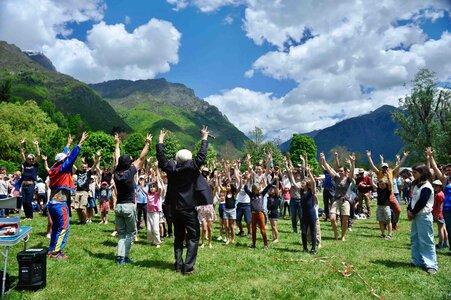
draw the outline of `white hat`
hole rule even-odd
[[[442,186],[442,182],[440,180],[436,180],[431,183],[434,185]]]
[[[177,163],[183,163],[187,161],[192,159],[192,155],[191,151],[190,151],[186,149],[181,149],[183,150],[179,150],[176,154],[176,156],[175,158]]]
[[[388,163],[384,163],[383,162],[382,167],[387,167],[388,168],[389,167]]]
[[[66,159],[68,155],[65,153],[58,153],[55,157],[55,162],[59,162],[65,159],[65,157]]]

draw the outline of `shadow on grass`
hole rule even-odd
[[[107,246],[116,247],[117,245],[117,241],[115,242],[116,241],[106,240],[101,243],[105,246]]]
[[[395,268],[410,267],[410,263],[409,262],[401,261],[383,260],[372,260],[369,262],[373,263],[380,264],[390,268]]]
[[[101,259],[105,259],[110,261],[114,261],[115,257],[115,256],[110,254],[104,253],[95,253],[85,248],[83,248],[83,252],[84,251],[88,253],[90,257],[100,258]]]
[[[133,264],[141,267],[150,268],[161,269],[172,270],[170,271],[174,270],[174,264],[170,262],[159,260],[144,260],[140,261],[137,261]]]

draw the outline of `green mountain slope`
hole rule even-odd
[[[65,115],[73,116],[78,114],[87,126],[93,130],[102,130],[109,133],[115,128],[119,128],[128,131],[132,130],[119,116],[111,106],[105,101],[92,89],[87,85],[69,76],[50,70],[31,59],[16,46],[0,41],[0,81],[11,80],[11,99],[20,101],[32,99],[36,101],[39,105],[43,104],[45,100],[49,100],[53,102],[57,110],[61,112]]]
[[[242,149],[243,144],[248,138],[232,124],[222,114],[216,107],[211,105],[195,96],[194,91],[181,84],[168,82],[164,79],[131,81],[125,80],[116,80],[89,85],[111,104],[123,119],[134,129],[138,131],[149,131],[156,136],[161,128],[166,128],[174,132],[184,147],[191,147],[199,140],[199,130],[202,125],[208,125],[210,132],[217,138],[211,142],[219,151],[228,141],[237,149]]]
[[[400,151],[403,146],[401,139],[395,134],[395,130],[398,128],[398,124],[392,120],[391,113],[398,108],[388,105],[384,105],[370,113],[341,121],[334,125],[324,129],[310,133],[305,133],[314,139],[318,149],[318,154],[324,151],[327,155],[330,150],[336,146],[345,146],[348,150],[359,152],[365,154],[366,149],[373,150],[375,162],[379,160],[377,154],[381,154],[388,160],[393,160]],[[291,139],[280,145],[280,149],[284,152],[289,151]]]

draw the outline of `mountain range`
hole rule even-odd
[[[156,136],[161,128],[168,129],[175,133],[177,137],[185,147],[190,147],[199,140],[199,129],[204,125],[208,125],[209,130],[215,138],[211,143],[216,147],[225,147],[230,146],[235,153],[237,149],[242,149],[243,144],[248,138],[231,123],[216,107],[197,97],[193,91],[182,84],[169,82],[163,79],[133,80],[115,80],[89,85],[95,90],[106,100],[110,103],[119,114],[134,130],[150,132]]]
[[[366,150],[370,150],[375,154],[381,154],[388,160],[394,161],[396,154],[398,154],[403,146],[401,139],[395,134],[395,130],[398,128],[398,124],[392,120],[391,115],[397,108],[388,105],[384,105],[369,113],[344,120],[332,126],[304,134],[313,138],[317,147],[317,153],[324,152],[327,156],[330,150],[337,146],[341,146],[352,152],[359,152],[364,155]],[[279,145],[281,152],[289,152],[291,139]],[[376,155],[374,160],[378,161]]]

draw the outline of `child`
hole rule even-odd
[[[110,207],[111,190],[110,189],[107,182],[105,181],[101,183],[101,187],[99,192],[100,196],[99,195],[99,200],[101,215],[101,220],[100,224],[108,224],[108,214]]]
[[[218,205],[219,218],[220,234],[217,240],[219,241],[223,240],[224,224],[224,216],[225,202],[226,192],[224,191],[219,191],[219,207]]]
[[[246,193],[248,194],[251,200],[251,209],[252,215],[251,220],[252,242],[251,249],[255,249],[256,240],[256,236],[257,222],[259,225],[260,230],[264,243],[264,251],[268,250],[268,243],[267,239],[265,223],[265,219],[263,211],[263,198],[270,188],[273,187],[273,183],[268,184],[263,191],[260,192],[260,184],[256,183],[252,185],[252,190],[250,191],[247,183],[244,188]]]
[[[276,181],[275,187],[273,187],[268,191],[267,208],[268,213],[271,226],[273,240],[271,241],[274,243],[278,243],[278,231],[277,227],[278,217],[279,196],[278,181],[275,176],[274,178]]]
[[[381,232],[380,238],[392,239],[392,229],[390,205],[389,199],[391,194],[390,185],[387,179],[383,178],[378,182],[377,195],[377,206],[378,204],[377,213],[377,221],[379,221],[379,224]],[[388,227],[388,235],[385,235],[385,228]]]
[[[149,244],[154,245],[158,248],[160,248],[161,241],[160,236],[159,228],[160,220],[160,200],[161,188],[159,187],[157,182],[153,182],[150,187],[149,192],[147,195],[147,240]]]
[[[444,194],[442,190],[442,183],[440,180],[436,180],[432,183],[434,190],[434,202],[432,212],[434,222],[436,222],[438,227],[439,242],[436,246],[437,249],[445,248],[449,248],[448,241],[448,233],[446,229],[443,213]]]

